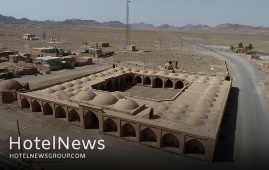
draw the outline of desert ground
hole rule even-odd
[[[174,169],[184,168],[193,169],[201,168],[218,169],[225,169],[237,167],[246,169],[253,168],[259,161],[265,163],[264,158],[256,157],[254,163],[249,155],[254,152],[253,157],[260,151],[262,156],[266,155],[266,149],[262,150],[264,143],[253,140],[264,137],[263,132],[268,131],[268,120],[269,86],[269,78],[268,73],[261,70],[253,64],[237,55],[222,50],[232,45],[236,46],[241,41],[245,44],[252,43],[257,51],[268,52],[269,40],[269,32],[246,32],[202,31],[147,30],[131,30],[131,43],[137,46],[138,52],[125,52],[122,48],[124,41],[124,30],[118,29],[104,29],[81,27],[53,27],[33,25],[8,25],[0,25],[0,49],[25,51],[25,45],[28,44],[28,52],[32,54],[32,48],[38,47],[49,46],[48,42],[52,38],[64,43],[56,44],[57,48],[70,49],[74,51],[84,50],[88,47],[82,44],[87,41],[89,45],[98,42],[110,42],[110,47],[103,50],[115,50],[115,55],[109,58],[95,59],[95,64],[71,70],[58,71],[49,75],[25,76],[17,80],[28,81],[32,84],[32,88],[48,83],[51,78],[55,81],[65,80],[105,69],[113,64],[125,65],[135,67],[157,69],[168,61],[178,60],[178,72],[183,72],[213,75],[226,75],[226,63],[234,82],[221,130],[219,142],[216,149],[215,162],[212,164],[208,164],[175,155],[111,137],[102,135],[95,131],[89,132],[62,121],[59,122],[51,117],[44,117],[40,114],[34,114],[13,105],[0,105],[0,143],[1,152],[8,155],[8,135],[17,136],[17,131],[14,121],[20,119],[22,126],[26,127],[23,133],[24,137],[34,138],[36,134],[44,138],[53,135],[64,135],[82,139],[87,137],[99,139],[101,138],[107,140],[107,149],[104,153],[97,151],[87,152],[89,166],[95,169],[102,169],[93,163],[103,158],[114,166],[104,165],[104,167],[138,169],[147,165],[147,169],[167,168]],[[70,168],[76,168],[74,160],[69,162],[60,161],[54,162],[55,168],[65,166]],[[22,40],[22,34],[31,33],[42,39],[38,41],[32,41]],[[212,52],[194,44],[212,45]],[[48,169],[52,169],[50,162],[36,162]],[[41,37],[46,30],[46,41]],[[263,141],[269,141],[266,136]],[[254,150],[258,144],[258,151]],[[126,167],[131,164],[132,168]],[[1,66],[6,64],[0,62]]]

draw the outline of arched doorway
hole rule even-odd
[[[114,84],[114,90],[118,90],[119,88],[119,83],[118,79],[115,79]]]
[[[66,113],[64,109],[60,106],[58,106],[55,111],[55,117],[58,118],[66,118]]]
[[[113,92],[112,91],[114,90],[112,81],[110,80],[109,80],[106,85],[106,87],[107,91]]]
[[[162,147],[166,147],[179,148],[179,144],[180,146],[178,138],[174,135],[170,133],[167,134],[162,137]]]
[[[133,83],[133,79],[132,76],[128,75],[125,79],[126,84],[132,84]]]
[[[149,128],[146,128],[142,130],[141,133],[141,142],[157,142],[157,136],[153,130]]]
[[[39,103],[39,101],[38,103],[35,99],[32,103],[32,112],[41,112],[41,105]]]
[[[71,110],[68,115],[68,121],[71,122],[80,122],[80,117],[76,110]]]
[[[147,85],[151,85],[151,79],[148,77],[145,78],[145,83],[143,84]]]
[[[84,124],[85,128],[90,129],[99,129],[99,121],[97,117],[94,113],[90,111],[89,113],[88,111],[85,115],[84,113]]]
[[[155,78],[155,86],[153,87],[158,88],[162,88],[163,87],[163,83],[162,79],[158,78]]]
[[[182,82],[179,80],[178,82],[177,80],[176,87],[174,88],[178,89],[182,89],[184,86],[183,82]]]
[[[43,114],[46,115],[53,115],[53,110],[50,104],[46,103],[45,105],[44,103],[43,110]]]
[[[184,153],[187,154],[198,154],[205,155],[205,148],[203,144],[199,141],[197,139],[193,139],[185,143],[185,149]]]
[[[30,108],[30,104],[28,100],[25,98],[24,97],[21,101],[21,107],[24,108]]]
[[[99,90],[105,91],[105,87],[102,83],[99,87]]]
[[[121,87],[124,86],[125,82],[124,84],[124,78],[122,77],[120,77],[120,85]]]
[[[142,78],[140,76],[136,76],[136,84],[142,84]]]
[[[169,78],[166,82],[166,88],[173,88],[173,83]]]
[[[104,124],[104,132],[117,132],[117,125],[111,118],[107,118],[109,119],[105,120],[103,126]]]
[[[121,128],[122,136],[123,137],[136,137],[136,131],[134,127],[129,123],[124,124]]]

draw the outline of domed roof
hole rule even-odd
[[[157,110],[164,111],[168,110],[168,107],[166,105],[162,104],[158,106],[157,105]]]
[[[184,114],[186,112],[184,110],[179,108],[175,108],[174,110],[173,108],[173,113],[180,114]]]
[[[62,100],[68,100],[69,98],[69,96],[65,93],[63,91],[59,91],[57,94],[57,97]]]
[[[201,126],[205,124],[202,120],[194,118],[187,118],[186,121],[187,124],[195,126]]]
[[[188,115],[192,118],[197,119],[206,119],[209,117],[204,113],[196,112],[192,112]]]
[[[125,73],[125,71],[123,70],[119,70],[118,73]]]
[[[1,86],[0,88],[4,90],[16,90],[23,89],[23,87],[18,81],[14,80],[5,80]]]
[[[180,119],[180,115],[172,113],[170,113],[170,115],[169,113],[167,117],[170,119],[175,120],[179,120]]]
[[[115,105],[114,108],[121,110],[132,110],[138,108],[139,106],[135,101],[131,99],[127,99],[123,98],[124,99],[120,99]]]
[[[119,71],[117,69],[113,68],[112,68],[108,70],[111,74],[112,73]]]
[[[85,83],[86,82],[90,81],[91,79],[87,77],[84,77],[80,79],[81,81]]]
[[[112,73],[108,71],[104,71],[105,72],[101,72],[103,73],[101,74],[108,75]]]
[[[79,89],[75,89],[72,93],[75,95],[81,92],[83,90]]]
[[[91,80],[96,78],[98,76],[94,75],[91,75],[87,77],[91,79]]]
[[[125,97],[119,93],[116,92],[112,94],[118,99],[123,99]]]
[[[132,72],[139,72],[140,70],[135,68],[135,69],[132,70]]]
[[[52,88],[49,88],[45,89],[41,92],[44,94],[55,93],[55,89],[54,91]]]
[[[196,104],[204,107],[213,107],[213,104],[207,100],[201,99],[197,101]]]
[[[174,73],[169,73],[169,76],[178,76],[178,74]]]
[[[53,87],[52,88],[56,91],[60,91],[65,89],[66,88],[62,85],[57,85]]]
[[[152,70],[147,72],[150,74],[155,74],[157,72]]]
[[[70,97],[75,95],[71,92],[67,92],[66,94]]]
[[[76,85],[72,88],[75,89],[79,89],[83,87],[80,85]]]
[[[100,77],[104,77],[105,75],[102,73],[97,73],[96,76]]]
[[[131,71],[131,69],[129,68],[124,68],[125,71]]]
[[[116,67],[117,70],[123,70],[125,68],[121,67]]]
[[[86,91],[91,88],[87,87],[89,86],[83,86],[81,89],[81,90]]]
[[[184,79],[188,77],[186,74],[180,74],[178,75],[179,77]]]
[[[67,83],[61,84],[66,88],[71,87],[75,85],[69,82],[65,82]]]
[[[207,81],[203,79],[199,79],[198,82],[199,83],[205,84],[206,82]]]
[[[119,100],[114,96],[110,94],[106,93],[103,93],[98,95],[94,98],[93,103],[94,103],[98,105],[106,106],[114,104]]]
[[[148,73],[148,71],[146,70],[140,70],[140,73]]]
[[[156,74],[161,75],[166,75],[169,74],[165,71],[160,71]]]
[[[180,102],[182,103],[180,103],[177,105],[179,108],[183,108],[183,109],[188,107],[188,105],[184,103]]]
[[[65,93],[72,92],[74,89],[71,87],[67,88],[64,90]]]
[[[75,85],[78,85],[83,83],[81,80],[77,79],[78,80],[73,80],[71,83]]]
[[[217,100],[213,97],[211,96],[209,96],[206,94],[205,94],[201,96],[200,99],[210,101],[208,102],[213,102]]]
[[[95,96],[96,98],[96,94],[90,90],[86,90],[88,91],[82,91],[78,93],[75,97],[76,100],[82,101],[86,101],[94,99]]]
[[[210,79],[206,76],[202,76],[198,79],[201,80],[207,80]]]
[[[210,90],[206,90],[205,93],[207,96],[214,97],[218,97],[218,96],[217,92],[212,91]]]
[[[223,80],[222,79],[218,77],[214,77],[210,83],[216,85],[222,85]]]

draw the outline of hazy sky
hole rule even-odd
[[[269,5],[269,0],[131,0],[130,7],[130,22],[133,23],[141,22],[150,23],[155,25],[166,24],[177,26],[181,26],[189,23],[192,24],[206,24],[210,26],[214,26],[225,23],[242,24],[256,26],[269,26],[269,13],[268,9]],[[45,20],[47,19],[60,21],[61,20],[76,18],[81,19],[92,19],[101,22],[115,20],[125,22],[126,0],[46,0],[0,0],[0,14],[20,18],[26,17],[27,18],[37,20]]]

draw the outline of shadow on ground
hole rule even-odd
[[[219,135],[219,139],[216,145],[216,148],[214,158],[214,162],[234,162],[233,157],[235,140],[235,136],[237,117],[238,106],[239,88],[235,87],[231,87],[230,95],[228,99],[227,108],[224,114],[224,115]]]

